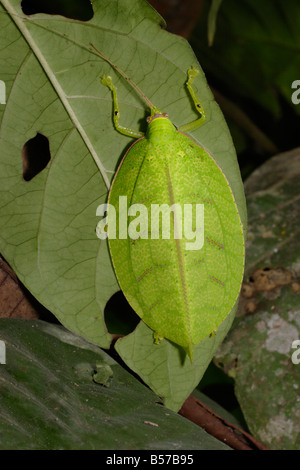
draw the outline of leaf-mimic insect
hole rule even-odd
[[[194,347],[206,337],[212,335],[233,308],[240,292],[244,267],[244,244],[243,229],[236,202],[227,179],[211,154],[185,133],[198,127],[206,121],[205,113],[191,84],[200,72],[194,67],[187,71],[187,88],[200,118],[177,129],[165,113],[161,112],[127,76],[101,53],[96,50],[101,57],[112,65],[145,101],[150,110],[146,135],[120,126],[117,91],[110,76],[102,76],[102,83],[111,90],[113,101],[113,117],[115,129],[123,134],[137,138],[126,153],[116,173],[110,190],[108,204],[108,231],[109,245],[113,263],[120,286],[133,309],[154,332],[155,341],[165,338],[182,347],[192,360]]]

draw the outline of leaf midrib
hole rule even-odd
[[[176,238],[175,239],[176,252],[178,263],[178,268],[184,303],[186,315],[187,325],[188,338],[189,344],[188,344],[190,351],[192,346],[191,325],[191,314],[189,305],[188,296],[184,266],[182,251],[181,244],[181,240]],[[166,174],[167,182],[167,187],[169,195],[170,205],[172,206],[176,203],[173,189],[172,180],[168,163],[166,162],[165,170]],[[175,226],[174,228],[174,237],[175,235]],[[175,224],[175,217],[174,219],[174,226]]]
[[[110,183],[106,173],[106,171],[92,143],[81,124],[71,106],[62,88],[55,75],[51,69],[45,57],[42,53],[32,36],[24,24],[23,20],[10,4],[9,0],[2,0],[2,3],[5,8],[18,28],[42,67],[49,80],[57,94],[69,117],[86,145],[92,156],[102,176],[108,190],[110,187]]]

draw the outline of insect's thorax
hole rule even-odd
[[[166,116],[160,115],[156,115],[151,118],[150,117],[146,136],[147,139],[154,144],[163,144],[173,139],[176,132],[176,128],[172,123]]]

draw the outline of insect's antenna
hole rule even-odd
[[[141,97],[148,105],[151,111],[151,115],[157,113],[161,114],[160,110],[156,107],[142,91],[132,79],[122,70],[109,59],[101,52],[91,43],[90,44],[99,56],[107,62],[124,78]]]

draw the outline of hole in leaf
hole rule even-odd
[[[23,178],[25,181],[29,181],[46,167],[51,158],[49,143],[49,139],[40,133],[37,133],[35,137],[27,141],[24,145],[22,150],[23,170]]]
[[[22,0],[21,5],[22,10],[25,15],[31,15],[39,13],[44,13],[52,15],[60,15],[65,17],[82,21],[87,21],[91,19],[94,14],[91,2],[88,0],[77,0],[75,3],[74,0]]]
[[[138,316],[128,303],[123,293],[119,291],[112,296],[107,303],[105,307],[104,312],[105,322],[108,330],[111,334],[115,334],[126,335],[131,333],[136,327],[140,320]]]

